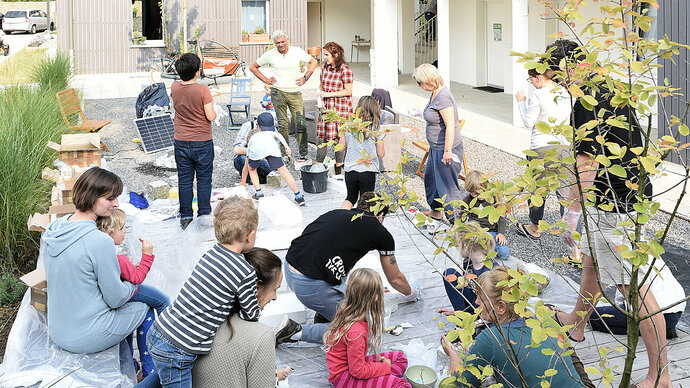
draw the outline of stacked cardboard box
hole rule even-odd
[[[85,134],[72,134],[62,135],[61,144],[49,142],[48,147],[58,151],[60,161],[64,164],[60,170],[47,168],[43,170],[42,177],[56,183],[51,192],[51,204],[48,214],[35,213],[29,217],[27,224],[28,230],[43,232],[50,222],[65,215],[74,213],[77,209],[73,204],[73,185],[86,167],[101,165],[100,135],[96,133],[87,133]]]

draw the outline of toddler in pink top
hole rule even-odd
[[[377,353],[382,337],[384,313],[384,301],[383,284],[378,273],[370,269],[361,268],[354,271],[349,275],[344,300],[323,338],[327,353],[326,357],[329,374],[329,380],[335,388],[347,387],[362,388],[412,388],[403,376],[407,366],[407,359],[402,352]],[[375,354],[366,356],[370,346]]]
[[[138,265],[134,265],[130,259],[124,255],[117,255],[118,260],[121,271],[121,279],[129,282],[138,286],[130,301],[143,302],[155,309],[160,314],[169,304],[169,298],[159,290],[154,287],[142,284],[146,277],[152,265],[154,259],[153,250],[153,246],[149,240],[139,239],[142,245],[142,257]],[[110,217],[100,217],[97,221],[97,225],[99,230],[109,235],[113,238],[115,245],[119,245],[123,242],[125,235],[126,214],[121,210],[116,208]]]

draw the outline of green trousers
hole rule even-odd
[[[271,91],[271,98],[276,114],[278,130],[289,144],[288,129],[288,108],[289,108],[295,122],[296,128],[296,135],[298,143],[300,157],[307,157],[308,153],[308,141],[302,95],[300,91],[294,92],[287,92],[272,88]],[[281,150],[284,154],[284,150],[281,144]]]

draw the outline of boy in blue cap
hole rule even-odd
[[[299,190],[293,177],[283,163],[278,141],[285,147],[286,153],[289,157],[291,154],[291,150],[282,135],[276,131],[273,116],[267,112],[263,112],[257,118],[257,124],[261,132],[254,133],[248,140],[247,151],[247,160],[242,173],[241,182],[245,182],[248,172],[255,190],[254,199],[258,199],[264,196],[259,181],[257,170],[261,161],[265,159],[269,165],[272,172],[277,170],[295,194],[295,202],[302,207],[306,202],[302,194]]]

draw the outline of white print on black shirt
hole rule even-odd
[[[326,268],[332,272],[337,280],[339,280],[346,275],[343,263],[343,261],[340,256],[336,256],[328,260],[326,264]]]

